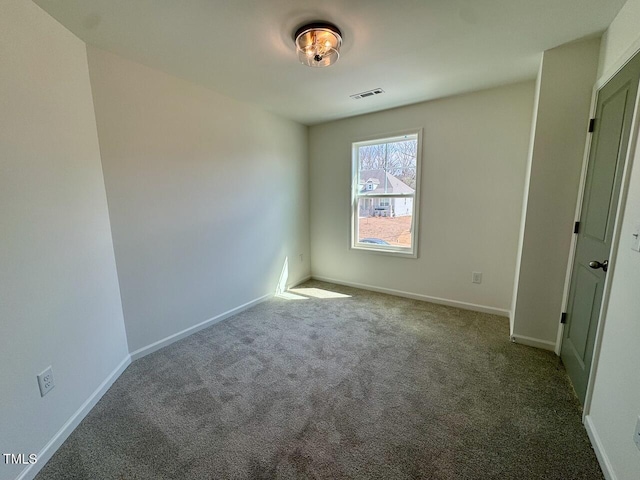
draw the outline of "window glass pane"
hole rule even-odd
[[[416,185],[417,136],[408,136],[405,140],[369,145],[358,146],[358,194],[366,194],[394,193],[409,194],[414,193]]]
[[[413,197],[399,197],[373,198],[359,197],[358,201],[357,236],[357,242],[361,244],[380,247],[389,246],[411,248],[411,242],[413,202]]]

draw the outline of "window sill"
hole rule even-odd
[[[406,258],[418,258],[417,251],[405,250],[399,250],[378,248],[365,246],[355,245],[351,245],[350,248],[352,250],[383,255],[399,257]]]

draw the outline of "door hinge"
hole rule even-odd
[[[590,133],[594,132],[595,124],[596,119],[594,118],[592,118],[591,120],[590,118],[588,132]]]
[[[561,324],[566,324],[567,317],[567,313],[565,312],[564,311],[561,315]]]
[[[581,222],[577,221],[574,224],[574,229],[573,233],[576,234],[578,234],[579,233],[580,223]]]

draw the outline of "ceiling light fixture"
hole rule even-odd
[[[342,42],[342,35],[340,31],[336,26],[326,22],[317,22],[302,26],[295,32],[294,36],[298,57],[302,64],[312,67],[325,67],[334,64],[339,58],[339,53]]]

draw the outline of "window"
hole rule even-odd
[[[351,248],[365,250],[417,257],[417,217],[419,182],[421,131],[416,131],[391,137],[352,143],[352,209]]]

